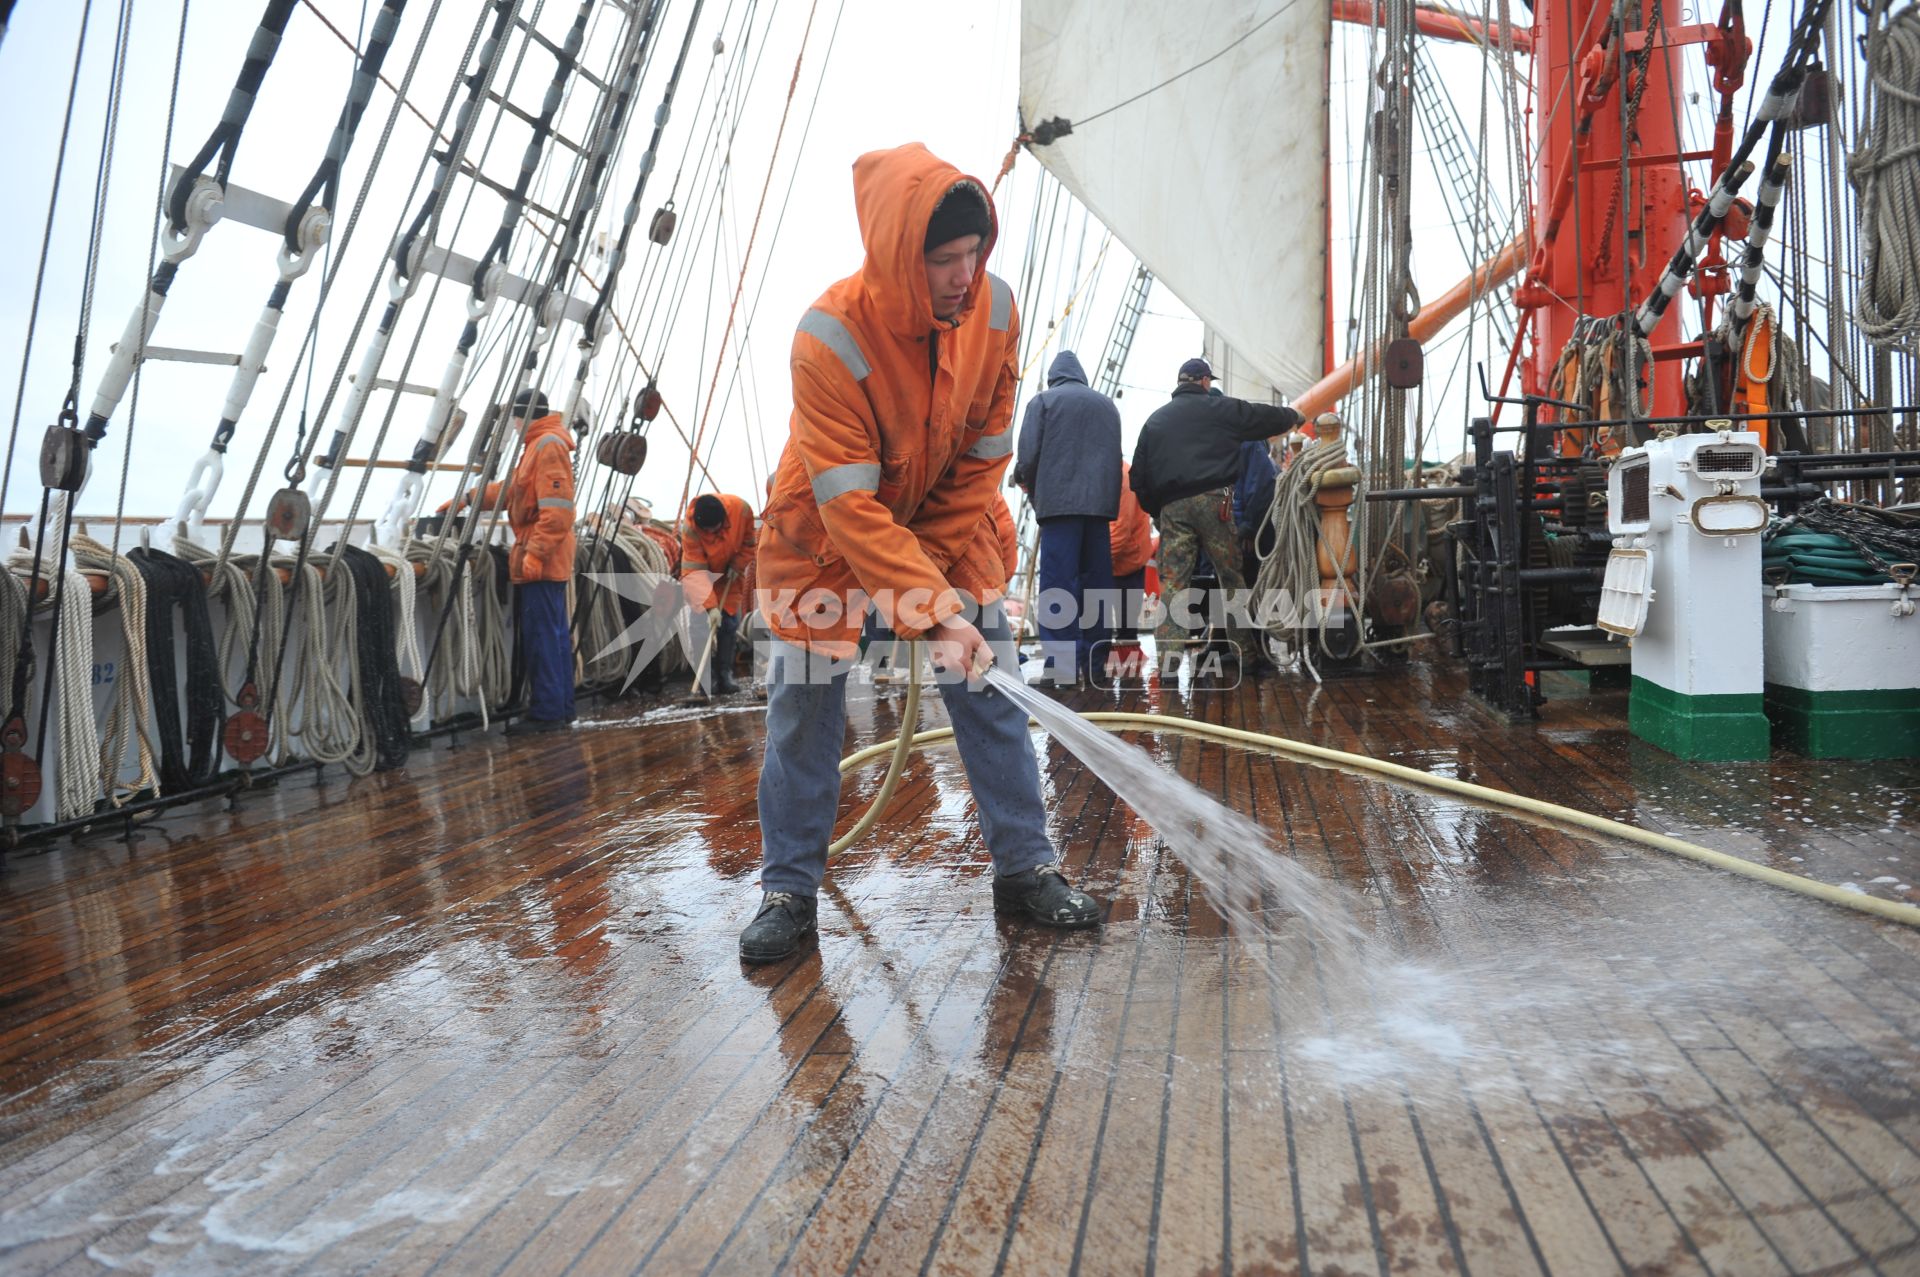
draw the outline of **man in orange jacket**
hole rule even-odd
[[[1017,662],[1003,607],[1006,575],[989,507],[1011,455],[1018,326],[1010,287],[984,270],[998,228],[985,186],[914,144],[861,156],[854,165],[855,200],[866,257],[860,271],[830,287],[801,320],[791,353],[794,409],[758,552],[758,608],[775,638],[769,666],[768,742],[759,784],[763,902],[739,941],[743,961],[770,961],[792,954],[815,930],[815,902],[836,814],[847,672],[869,602],[896,636],[927,639],[993,862],[995,908],[1054,926],[1097,926],[1101,906],[1065,882],[1046,834],[1037,767],[1023,711],[1000,694],[966,685],[966,672]]]
[[[566,592],[573,573],[575,550],[575,490],[573,464],[574,441],[561,414],[549,413],[545,395],[530,389],[517,395],[511,418],[523,424],[523,444],[518,463],[503,493],[514,542],[509,555],[510,580],[518,587],[520,645],[530,690],[528,713],[507,728],[512,734],[566,729],[575,718],[574,665]],[[498,497],[490,490],[488,508]]]
[[[719,626],[706,679],[708,695],[739,692],[733,673],[739,618],[748,590],[746,576],[757,547],[754,512],[745,500],[735,495],[703,494],[690,503],[680,531],[680,579],[689,607],[708,614],[710,623]]]

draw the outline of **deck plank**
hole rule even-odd
[[[11,1271],[96,1271],[107,1264],[201,1272],[1109,1272],[1906,1272],[1920,1261],[1920,936],[1665,857],[1341,771],[1176,736],[1132,735],[1167,767],[1268,827],[1280,852],[1350,889],[1372,945],[1360,979],[1278,899],[1254,934],[1226,921],[1199,877],[1058,743],[1040,735],[1050,830],[1073,876],[1111,905],[1101,934],[1064,936],[993,917],[964,774],[950,748],[916,756],[877,831],[834,866],[817,953],[747,972],[733,942],[756,902],[758,713],[748,708],[624,723],[615,708],[604,724],[537,747],[474,735],[359,783],[296,774],[225,809],[174,811],[131,846],[96,839],[7,863],[0,898],[0,1265]],[[1625,733],[1619,694],[1549,703],[1541,724],[1511,724],[1462,700],[1457,671],[1419,659],[1397,674],[1125,691],[1117,701],[1310,740],[1562,801],[1885,895],[1920,871],[1920,838],[1905,815],[1920,764],[1676,764]],[[848,745],[896,731],[902,700],[860,693],[849,707]],[[875,791],[877,768],[843,787],[848,814]]]

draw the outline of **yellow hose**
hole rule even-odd
[[[917,738],[904,734],[878,749],[893,748],[893,755],[881,787],[874,800],[850,830],[829,846],[828,857],[838,855],[865,834],[877,820],[892,796],[907,758]],[[909,725],[916,721],[920,694],[919,663],[920,646],[917,640],[909,645],[908,665],[911,675],[901,721]],[[871,749],[842,761],[840,769],[843,774],[848,771],[851,758],[873,754]]]
[[[1829,903],[1920,927],[1920,906],[1848,891],[1662,834],[1567,807],[1359,755],[1271,735],[1156,714],[1115,712],[1086,712],[1079,716],[1112,731],[1134,729],[1181,732],[1247,747],[1268,749],[1322,764],[1368,771],[1392,781],[1456,795],[1681,856]],[[844,775],[890,750],[895,754],[885,782],[870,808],[852,830],[829,849],[835,855],[867,830],[890,799],[907,751],[952,738],[951,727],[930,730],[861,749],[843,758],[839,768]],[[912,722],[916,703],[911,695],[903,721]]]

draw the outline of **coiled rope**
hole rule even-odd
[[[1910,5],[1888,20],[1889,0],[1872,0],[1866,48],[1868,83],[1864,134],[1847,163],[1848,177],[1859,199],[1866,268],[1856,303],[1855,319],[1870,344],[1912,351],[1920,331],[1920,8]]]
[[[58,702],[58,758],[63,763],[79,759],[79,765],[56,767],[55,819],[64,820],[91,814],[100,795],[98,763],[100,743],[90,692],[92,669],[92,594],[85,575],[68,570],[58,587],[59,631],[53,656],[55,664],[43,686],[43,693]],[[42,562],[25,547],[15,550],[7,560],[11,575],[27,576],[30,590],[34,581],[44,582],[52,596],[56,571],[53,559]],[[46,738],[41,738],[40,763],[46,763]]]
[[[1311,440],[1276,479],[1274,495],[1267,517],[1275,533],[1271,550],[1262,557],[1254,585],[1259,615],[1271,618],[1264,627],[1269,634],[1298,647],[1310,673],[1319,678],[1313,668],[1306,631],[1313,630],[1312,643],[1331,659],[1345,659],[1354,653],[1334,653],[1328,641],[1329,608],[1311,623],[1295,623],[1319,592],[1321,579],[1318,563],[1319,535],[1319,509],[1314,500],[1316,476],[1352,465],[1342,431],[1336,438]],[[1275,599],[1287,600],[1292,617],[1269,605]],[[1343,564],[1339,562],[1342,586],[1346,585]]]
[[[175,792],[199,787],[212,779],[218,766],[224,699],[205,586],[198,568],[170,554],[140,546],[127,555],[145,578],[147,592],[146,645],[156,728],[161,750],[161,780],[164,787]],[[184,747],[181,718],[182,691],[174,641],[176,610],[186,635],[184,701],[186,714]]]
[[[124,636],[125,654],[121,669],[117,671],[111,707],[101,734],[99,792],[115,808],[141,793],[159,794],[159,780],[155,765],[151,687],[146,651],[147,595],[145,577],[127,557],[115,553],[111,548],[79,530],[69,545],[77,567],[109,576],[110,588],[101,603],[117,607]],[[131,781],[121,784],[120,769],[130,743],[136,747],[136,774]]]

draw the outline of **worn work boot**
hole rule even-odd
[[[737,631],[723,630],[716,636],[712,667],[709,672],[712,694],[719,695],[730,695],[742,690],[734,677]]]
[[[570,719],[544,719],[528,717],[521,717],[510,723],[505,729],[504,735],[521,735],[570,730],[574,721]]]
[[[765,892],[760,910],[740,935],[739,944],[741,961],[756,963],[777,961],[794,953],[806,939],[816,933],[816,899],[785,892]]]
[[[1045,864],[1018,874],[994,877],[993,895],[996,912],[1018,916],[1050,926],[1065,928],[1088,928],[1100,925],[1102,905],[1096,899],[1070,886],[1057,864]]]

